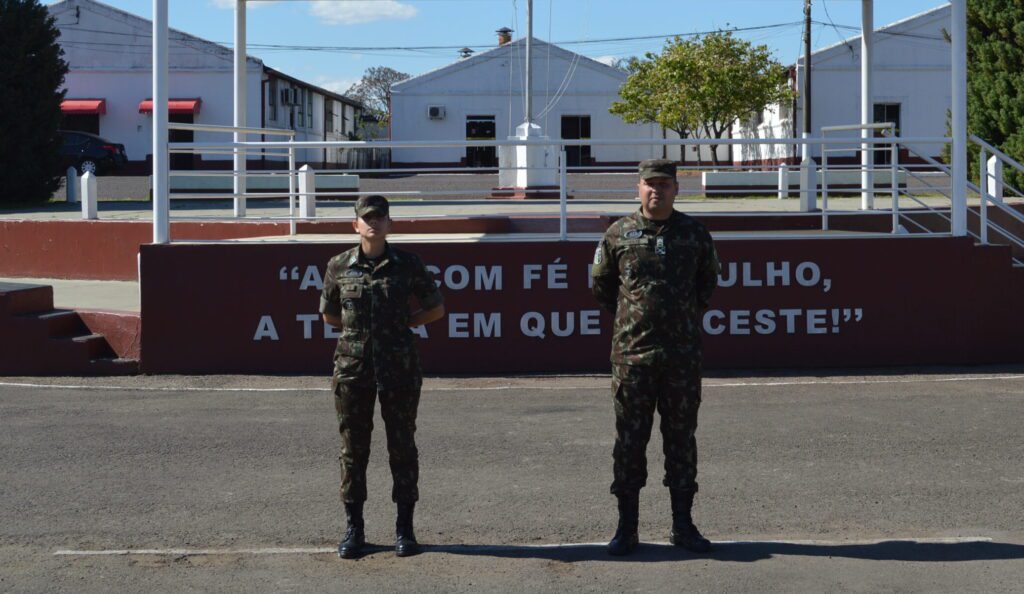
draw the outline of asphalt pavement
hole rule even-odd
[[[417,434],[421,455],[421,494],[416,530],[427,552],[400,560],[390,550],[394,520],[382,427],[378,416],[370,467],[367,530],[375,551],[358,561],[341,561],[332,553],[342,528],[338,489],[336,420],[325,377],[256,377],[2,378],[0,385],[0,591],[634,591],[782,591],[1019,592],[1024,574],[1024,438],[1019,430],[1024,396],[1024,367],[1000,368],[717,374],[706,379],[698,436],[701,463],[695,521],[716,544],[714,552],[702,557],[665,545],[670,519],[667,489],[660,485],[662,460],[657,433],[649,447],[650,480],[641,497],[641,549],[630,559],[609,559],[601,546],[615,529],[614,500],[609,493],[613,419],[608,377],[428,378],[421,403]]]

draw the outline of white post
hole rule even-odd
[[[307,164],[299,169],[298,178],[299,204],[299,216],[308,219],[316,218],[315,177],[315,171]]]
[[[817,210],[816,204],[817,184],[817,166],[811,155],[810,143],[803,142],[803,159],[801,163],[800,182],[800,210],[803,212],[812,212]],[[802,137],[805,141],[810,137],[810,133],[804,132]]]
[[[899,145],[894,139],[891,146],[891,178],[890,182],[891,186],[892,212],[892,234],[898,234],[900,229],[899,220],[899,200],[900,196],[899,189]]]
[[[872,123],[873,117],[872,59],[873,53],[873,0],[862,0],[861,78],[861,124],[865,126]],[[861,146],[861,160],[862,210],[874,209],[874,189],[873,160],[876,146],[864,142]],[[870,138],[874,132],[868,129],[861,129],[861,135],[862,139]]]
[[[559,229],[560,240],[564,241],[567,240],[567,156],[564,144],[560,147],[559,160],[559,196],[560,206]]]
[[[73,165],[67,169],[66,174],[65,186],[66,188],[66,203],[78,203],[78,179],[77,170]]]
[[[783,162],[780,164],[778,172],[778,200],[787,199],[789,196],[789,169],[787,164]]]
[[[288,148],[288,170],[289,195],[288,199],[289,203],[289,215],[290,219],[289,229],[290,235],[297,235],[297,225],[295,219],[296,185],[296,159],[294,146]],[[289,138],[290,142],[294,141],[294,138]]]
[[[824,143],[820,145],[821,149],[821,182],[820,186],[821,190],[822,205],[821,209],[822,215],[822,230],[825,231],[829,230],[829,222],[828,218],[829,206],[829,181],[828,158],[828,145]],[[823,130],[823,140],[825,135]]]
[[[533,0],[527,0],[527,35],[525,43],[525,96],[524,100],[525,114],[525,121],[528,125],[533,122],[532,103],[532,47],[533,25]]]
[[[81,202],[82,218],[88,220],[97,219],[97,182],[95,174],[87,172],[81,177]]]
[[[988,227],[987,204],[989,197],[991,178],[985,179],[990,175],[990,171],[986,167],[986,151],[984,147],[980,147],[979,162],[979,170],[981,178],[979,181],[980,198],[979,215],[980,219],[979,228],[980,241],[983,245],[988,243]],[[987,164],[991,164],[990,160]]]
[[[246,84],[247,80],[246,47],[246,0],[236,0],[235,13],[234,40],[234,126],[240,128],[246,126]],[[246,152],[237,148],[234,152],[234,182],[233,186],[234,196],[234,217],[244,217],[246,213]],[[247,139],[246,133],[235,131],[234,136],[234,142],[241,142]]]
[[[987,169],[989,178],[987,186],[989,195],[994,201],[1003,202],[1004,192],[1003,164],[999,156],[993,155],[988,159],[987,164],[982,161],[982,167]],[[984,148],[981,154],[985,154]]]
[[[159,244],[168,242],[170,238],[169,209],[168,98],[168,54],[168,0],[153,0],[152,47],[152,89],[153,103],[152,120],[153,124],[152,149],[153,242]]]
[[[951,0],[952,12],[952,97],[951,126],[953,135],[952,150],[952,220],[951,231],[954,236],[965,236],[967,232],[967,53],[966,0]]]

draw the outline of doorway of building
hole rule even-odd
[[[591,116],[561,116],[561,138],[566,140],[591,139]],[[576,167],[588,165],[592,163],[590,146],[567,146],[566,150],[567,166]]]
[[[901,105],[898,103],[876,103],[873,108],[874,112],[874,123],[892,123],[894,126],[893,134],[897,136],[901,135]],[[876,149],[874,153],[874,157],[873,161],[876,166],[887,166],[891,164],[891,151],[889,145],[878,145],[880,150]],[[876,136],[881,135],[877,131]]]
[[[466,120],[466,140],[496,140],[496,132],[495,115],[467,115]],[[497,167],[497,152],[495,146],[487,147],[466,147],[466,167]]]
[[[171,170],[191,170],[195,168],[195,155],[191,153],[171,153],[169,157],[170,163]],[[170,129],[168,132],[168,138],[169,142],[194,142],[194,132],[190,130],[180,130]],[[188,113],[186,114],[169,114],[169,123],[183,123],[190,124],[194,123],[194,114]]]

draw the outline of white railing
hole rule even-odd
[[[946,166],[928,155],[920,155],[920,163],[900,163],[900,149],[911,152],[913,147],[946,145],[951,139],[943,137],[834,137],[833,132],[862,130],[862,125],[828,129],[822,138],[718,139],[597,139],[575,140],[551,139],[400,141],[294,141],[294,131],[286,130],[185,125],[174,124],[188,130],[289,136],[287,140],[168,143],[169,152],[205,155],[233,155],[236,151],[288,159],[287,168],[244,172],[245,177],[288,175],[289,192],[245,192],[244,196],[218,193],[172,193],[170,198],[288,198],[288,216],[245,216],[245,220],[289,221],[291,234],[296,234],[296,220],[346,220],[352,217],[319,216],[314,212],[317,198],[355,198],[369,193],[400,198],[426,198],[438,203],[463,203],[466,197],[490,197],[493,185],[489,176],[474,177],[477,187],[451,189],[387,188],[381,189],[333,190],[317,189],[317,177],[326,172],[312,173],[308,166],[298,170],[295,158],[297,150],[322,149],[443,149],[477,147],[495,147],[548,146],[554,165],[528,169],[553,172],[557,188],[518,188],[520,194],[558,196],[559,238],[568,239],[568,197],[585,199],[601,197],[636,199],[633,179],[620,188],[587,187],[588,176],[600,173],[635,172],[635,166],[605,166],[589,164],[568,167],[567,149],[571,147],[644,147],[654,156],[671,146],[685,147],[759,145],[782,147],[784,157],[779,164],[685,163],[678,166],[680,173],[702,172],[711,174],[760,172],[773,178],[771,184],[760,183],[741,188],[685,187],[680,190],[680,198],[698,195],[709,198],[741,194],[745,195],[789,197],[791,193],[789,171],[799,171],[801,165],[793,163],[804,147],[821,154],[821,165],[814,164],[813,175],[804,177],[815,181],[820,175],[822,231],[830,230],[829,218],[863,211],[857,208],[833,209],[829,203],[830,196],[840,189],[834,180],[865,169],[861,164],[846,165],[834,155],[845,151],[858,155],[862,145],[889,156],[890,162],[867,170],[889,174],[890,209],[871,209],[875,212],[891,211],[893,233],[907,232],[900,224],[908,219],[900,206],[901,198],[915,203],[919,208],[945,216],[946,207],[926,204],[932,192],[949,197],[940,187],[921,182],[932,172],[949,172]],[[498,164],[474,167],[372,167],[340,170],[344,173],[392,176],[447,173],[495,174]],[[227,159],[228,171],[172,172],[172,176],[239,176]],[[818,184],[808,184],[795,192],[800,196],[810,193],[812,200],[793,202],[816,204]],[[842,191],[875,192],[875,188],[863,188],[859,185]],[[307,207],[296,213],[296,200],[304,199]],[[307,181],[298,189],[295,183],[300,177]],[[207,220],[211,217],[187,216],[191,220]],[[883,124],[874,127],[891,130],[891,125]],[[925,191],[911,189],[912,181]],[[512,167],[518,171],[528,167]]]
[[[980,196],[979,212],[979,232],[976,238],[983,244],[990,244],[990,231],[994,231],[1019,250],[1024,250],[1024,236],[1016,232],[991,220],[988,210],[990,204],[1000,212],[1019,224],[1024,225],[1024,214],[1005,203],[1005,194],[1008,189],[1015,198],[1024,198],[1024,194],[1005,179],[1003,175],[1004,166],[1008,166],[1024,174],[1024,166],[995,147],[976,136],[971,135],[969,140],[979,148],[979,182],[977,186],[969,184]],[[1013,256],[1014,263],[1024,267],[1024,257]]]

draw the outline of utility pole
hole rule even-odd
[[[804,34],[804,83],[802,92],[803,122],[803,152],[800,170],[800,211],[805,212],[811,212],[817,210],[816,204],[817,198],[817,166],[812,155],[811,144],[807,141],[812,135],[811,112],[811,72],[812,68],[811,59],[811,0],[804,0],[805,27]],[[827,175],[823,170],[822,175]]]
[[[525,121],[528,125],[533,122],[532,105],[532,48],[533,26],[533,0],[528,0],[527,5],[527,35],[525,45],[526,60],[525,63]]]
[[[803,132],[809,135],[812,131],[811,124],[811,57],[812,32],[811,5],[812,0],[804,0],[804,7],[805,22],[804,33],[804,84],[802,105],[803,109]]]

